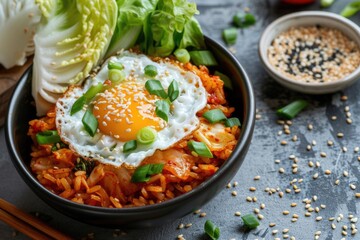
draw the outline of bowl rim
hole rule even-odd
[[[328,90],[326,88],[335,86],[344,85],[354,80],[358,76],[360,75],[360,65],[350,74],[340,79],[334,81],[321,83],[308,83],[295,80],[290,78],[283,75],[272,66],[268,60],[267,51],[268,46],[265,43],[267,35],[274,31],[275,28],[280,24],[291,19],[298,18],[320,17],[321,18],[334,20],[340,23],[343,27],[347,27],[351,29],[357,36],[360,43],[360,27],[350,20],[338,14],[330,12],[318,11],[301,11],[298,12],[287,14],[277,19],[270,24],[264,31],[261,35],[258,47],[258,52],[262,63],[266,70],[273,75],[273,77],[280,82],[286,82],[287,84],[296,85],[299,87],[313,87],[319,90],[324,87],[324,92]],[[357,45],[360,49],[360,44],[356,40],[349,37],[352,41],[356,42]],[[338,28],[334,28],[342,32],[342,27]],[[296,25],[294,26],[301,26],[307,24],[302,24]],[[316,25],[317,23],[312,24]]]
[[[12,116],[14,115],[13,111],[15,107],[17,97],[22,91],[31,71],[31,65],[29,68],[20,79],[11,97],[8,110],[5,127],[5,136],[8,150],[12,161],[18,171],[20,171],[20,175],[28,181],[36,188],[35,192],[40,191],[45,193],[51,199],[81,210],[96,212],[107,214],[128,214],[142,212],[144,213],[153,211],[160,208],[164,209],[171,206],[175,206],[179,203],[191,199],[194,195],[198,195],[204,190],[208,188],[220,177],[226,174],[234,161],[237,161],[237,156],[245,149],[247,149],[246,145],[251,141],[251,139],[255,123],[255,99],[252,84],[246,72],[234,55],[228,51],[225,47],[216,41],[204,35],[206,41],[205,41],[219,49],[234,65],[238,69],[241,76],[244,87],[243,91],[247,92],[248,96],[247,101],[243,103],[244,117],[244,121],[242,125],[247,127],[242,128],[239,140],[232,154],[227,160],[219,169],[215,174],[190,191],[174,198],[157,204],[136,207],[114,208],[109,208],[80,204],[61,197],[53,193],[44,187],[28,169],[27,164],[23,163],[20,153],[17,152],[15,146],[15,139],[13,135],[14,118]]]

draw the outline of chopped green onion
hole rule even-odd
[[[94,98],[96,95],[96,94],[100,93],[103,89],[103,84],[101,83],[96,84],[98,85],[92,85],[83,96],[87,99],[87,102],[91,102],[89,101]]]
[[[123,147],[123,152],[126,153],[127,153],[136,149],[137,147],[137,142],[136,140],[133,140],[126,142]]]
[[[250,26],[256,23],[256,19],[255,16],[249,13],[245,13],[239,12],[233,17],[233,23],[236,27],[241,28],[245,28]]]
[[[157,116],[161,118],[167,122],[168,122],[168,116],[170,112],[170,105],[168,101],[166,100],[159,100],[155,102],[156,107],[155,112]]]
[[[240,120],[238,118],[234,117],[233,118],[229,118],[225,120],[225,125],[226,127],[241,126]]]
[[[229,77],[226,75],[218,71],[216,71],[215,70],[214,75],[219,76],[222,81],[224,82],[224,86],[229,89],[232,90],[233,88],[232,83]]]
[[[223,36],[222,34],[224,41],[228,44],[235,44],[237,39],[238,31],[236,28],[227,28],[229,29],[224,29],[223,32]]]
[[[174,54],[177,60],[183,63],[186,63],[190,61],[190,56],[189,52],[185,49],[178,49],[174,51]]]
[[[148,164],[139,167],[136,169],[131,179],[132,182],[146,182],[150,180],[151,175],[157,174],[162,172],[164,165],[165,164]]]
[[[211,123],[216,123],[227,119],[223,112],[219,109],[212,109],[214,110],[210,110],[204,113],[202,116],[206,119]]]
[[[213,240],[215,240],[219,239],[220,235],[220,229],[216,226],[209,220],[207,220],[204,225],[204,230],[207,235]]]
[[[187,143],[188,148],[192,151],[193,151],[200,156],[205,157],[212,158],[213,156],[213,155],[205,143],[201,142],[198,142],[191,140]]]
[[[93,85],[89,88],[85,94],[76,100],[72,106],[70,113],[72,115],[81,110],[85,104],[89,103],[96,95],[104,89],[102,83],[98,83],[97,85]]]
[[[70,114],[72,115],[81,110],[83,107],[87,102],[87,100],[84,95],[82,96],[76,100],[72,106]]]
[[[144,69],[145,75],[149,76],[150,77],[154,77],[158,74],[157,72],[157,68],[153,65],[147,65]]]
[[[282,118],[288,119],[292,119],[301,111],[306,107],[308,106],[308,102],[304,100],[298,100],[291,103],[284,107],[277,110],[277,115]]]
[[[172,102],[176,100],[179,95],[179,89],[177,81],[173,80],[170,85],[168,89],[168,96],[170,101]]]
[[[341,11],[340,15],[341,15],[348,18],[349,17],[353,16],[354,15],[358,12],[360,11],[360,1],[356,1],[352,2],[345,6],[345,8]]]
[[[243,220],[245,226],[250,229],[254,229],[258,226],[260,225],[260,224],[256,218],[253,214],[249,214],[242,216],[242,220]]]
[[[335,1],[336,0],[322,0],[320,1],[321,7],[327,8],[325,7],[330,7]]]
[[[123,64],[119,63],[120,62],[109,61],[108,63],[108,67],[109,71],[111,69],[123,70],[124,68]]]
[[[157,134],[156,130],[151,127],[145,127],[141,129],[140,129],[137,134],[136,137],[137,137],[137,141],[142,144],[146,144],[144,145],[150,144],[154,142],[157,136]]]
[[[88,132],[91,137],[93,137],[95,134],[98,126],[98,122],[97,120],[91,111],[91,110],[88,109],[85,113],[82,119],[82,122],[86,131]]]
[[[166,93],[159,80],[151,79],[153,80],[147,80],[145,84],[145,87],[148,92],[153,95],[156,95],[164,99],[166,99],[168,97]]]
[[[200,51],[193,51],[189,52],[191,59],[192,62],[197,66],[203,65],[206,66],[217,66],[218,64],[214,56],[210,51],[206,50],[202,50]]]
[[[108,76],[111,82],[115,84],[117,84],[123,81],[124,79],[125,81],[126,76],[125,72],[122,70],[114,69],[110,69],[108,73]]]
[[[48,130],[46,131],[40,132],[36,134],[36,139],[38,143],[39,144],[41,145],[46,144],[50,144],[57,143],[61,141],[60,136],[59,136],[57,131],[55,130]]]

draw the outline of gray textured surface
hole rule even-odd
[[[360,146],[360,119],[359,114],[360,110],[358,94],[360,87],[360,82],[342,92],[350,97],[347,102],[340,102],[341,93],[323,96],[305,96],[283,88],[270,79],[261,67],[257,54],[257,43],[264,28],[273,20],[286,13],[299,10],[319,9],[316,4],[301,8],[287,8],[278,4],[278,1],[254,0],[241,1],[227,0],[220,1],[198,0],[198,7],[202,13],[198,17],[205,33],[215,39],[221,41],[221,30],[230,26],[232,15],[237,11],[248,6],[257,17],[258,21],[254,27],[242,30],[235,48],[237,57],[253,81],[258,108],[262,118],[257,121],[251,147],[242,167],[232,182],[237,181],[239,186],[224,190],[208,204],[201,209],[208,214],[204,219],[192,214],[158,228],[146,229],[122,229],[127,234],[114,238],[114,230],[104,229],[83,224],[73,220],[50,208],[36,196],[25,184],[17,173],[9,158],[4,139],[4,130],[0,129],[0,187],[0,196],[28,212],[41,212],[51,217],[50,225],[78,239],[84,237],[93,232],[96,239],[176,239],[176,235],[183,234],[186,239],[207,239],[203,233],[203,226],[206,219],[210,219],[221,228],[221,239],[271,239],[283,237],[282,231],[285,227],[290,230],[288,234],[299,239],[314,239],[315,231],[322,231],[320,239],[342,239],[341,230],[343,225],[350,227],[348,214],[358,215],[360,201],[354,198],[355,191],[349,188],[350,183],[357,185],[360,177],[358,155],[353,150],[355,146]],[[304,98],[309,100],[311,104],[309,108],[293,121],[290,135],[277,135],[282,127],[276,123],[275,109],[284,104],[298,98]],[[254,208],[259,208],[260,203],[264,203],[266,208],[260,212],[264,216],[259,229],[245,233],[241,227],[241,219],[233,215],[237,210],[243,214],[252,212]],[[276,194],[270,195],[263,190],[267,187],[283,190],[291,187],[289,182],[296,178],[304,181],[296,184],[301,190],[299,194],[290,193],[281,198]],[[319,198],[312,204],[313,208],[325,204],[326,208],[317,213],[313,213],[311,217],[304,217],[305,205],[301,200],[315,195]],[[0,222],[0,239],[12,239],[13,229]],[[291,174],[292,161],[288,158],[292,153],[299,158],[298,174]],[[345,123],[344,106],[350,106],[353,122],[352,126]],[[337,216],[344,213],[344,219],[339,222],[335,221],[336,230],[331,230],[329,217]],[[338,12],[349,0],[339,0],[329,11]],[[311,168],[307,165],[310,160],[314,162],[319,161],[322,165],[318,168]],[[307,152],[306,147],[313,139],[317,142],[312,151]],[[247,196],[257,196],[257,203],[250,203],[245,200]],[[191,227],[178,230],[177,226],[181,223],[192,223]],[[290,222],[293,213],[299,214],[299,220],[294,223]],[[349,229],[347,239],[360,239],[360,235],[351,236]],[[327,139],[335,141],[334,147],[329,147],[326,143]],[[343,132],[345,136],[342,140],[336,137],[337,132]],[[320,151],[327,152],[327,158],[320,158]],[[282,175],[277,172],[281,166],[287,171]],[[290,143],[286,146],[280,145],[280,140],[286,140]],[[322,173],[328,168],[332,173],[329,177]],[[320,175],[316,181],[311,178],[317,171]],[[293,135],[297,135],[299,140],[295,142],[290,141]],[[255,175],[260,175],[262,180],[256,181],[252,180]],[[321,216],[325,219],[316,223],[315,216]],[[13,239],[27,239],[23,235],[19,234]],[[315,128],[311,131],[306,128],[310,122]],[[253,185],[258,190],[252,193],[248,189]],[[269,222],[276,222],[276,226],[272,228],[268,227]],[[349,171],[349,177],[343,177],[343,170]],[[291,211],[288,216],[281,215],[284,210]],[[336,121],[329,120],[332,115],[339,117]],[[349,149],[345,154],[341,149],[344,145]],[[360,23],[360,17],[353,17],[354,22]],[[270,233],[275,229],[280,230],[275,236]],[[274,159],[281,159],[281,164],[275,164]],[[237,191],[237,197],[230,195],[233,190]],[[297,207],[289,207],[292,202],[298,203]],[[339,187],[334,184],[336,179],[340,180]]]

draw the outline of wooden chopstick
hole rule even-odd
[[[49,239],[49,236],[55,239],[64,240],[68,240],[72,239],[64,234],[50,227],[35,217],[31,215],[24,212],[1,198],[0,199],[0,219],[16,229],[34,239]]]

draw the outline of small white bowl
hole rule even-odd
[[[323,94],[336,92],[349,86],[357,81],[360,77],[360,65],[355,71],[343,78],[335,81],[320,83],[307,83],[291,79],[283,75],[272,66],[269,61],[267,52],[272,42],[278,35],[292,27],[320,25],[324,27],[335,28],[343,33],[352,40],[360,47],[360,28],[353,22],[337,14],[320,11],[304,11],[283,16],[271,23],[265,30],[260,38],[259,47],[259,52],[260,58],[266,70],[272,78],[282,85],[296,91],[311,94]]]

